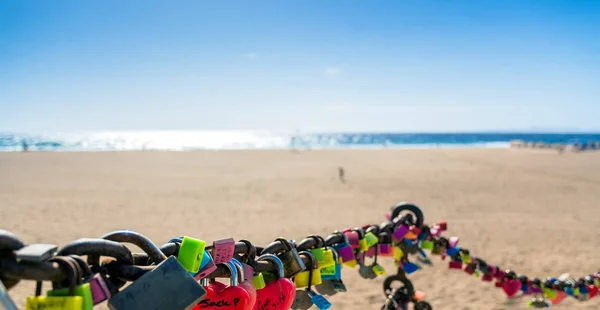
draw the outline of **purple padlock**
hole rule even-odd
[[[333,247],[336,251],[341,259],[342,262],[344,263],[355,260],[354,252],[350,244],[346,235],[342,233],[338,233],[344,238],[344,241],[340,243],[334,244]]]
[[[93,302],[93,305],[96,305],[104,301],[109,299],[111,297],[111,293],[107,286],[107,285],[103,277],[99,274],[95,274],[89,281],[90,288]]]
[[[205,251],[201,263],[200,269],[194,276],[195,279],[198,280],[202,279],[209,275],[214,271],[218,268],[217,267],[213,260],[208,251]]]
[[[395,230],[392,236],[394,240],[402,240],[407,233],[409,232],[410,228],[408,225],[404,224],[402,224]]]
[[[380,244],[382,243],[378,244],[378,255],[385,256],[392,256],[393,254],[392,245],[390,244]]]

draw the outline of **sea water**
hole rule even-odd
[[[22,151],[24,142],[30,151],[115,151],[148,150],[251,149],[280,149],[375,148],[405,148],[470,147],[507,148],[511,140],[521,140],[530,142],[561,143],[571,144],[592,141],[600,141],[600,133],[569,133],[565,134],[555,133],[291,133],[281,133],[261,131],[126,131],[118,132],[66,133],[36,134],[0,133],[0,151]]]

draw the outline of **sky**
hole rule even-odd
[[[3,0],[0,5],[0,131],[25,133],[112,130],[223,130],[436,132],[450,131],[502,131],[507,130],[600,131],[600,1],[570,0],[471,0],[395,0],[367,1],[361,0],[197,1],[114,0],[62,1]]]

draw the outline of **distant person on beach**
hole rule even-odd
[[[28,150],[28,145],[26,141],[24,140],[22,140],[22,150],[23,152],[27,152]]]
[[[346,183],[345,174],[345,169],[341,166],[339,166],[338,169],[338,173],[339,179],[341,183]]]

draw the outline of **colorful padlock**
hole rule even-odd
[[[294,278],[294,283],[297,288],[306,287],[313,285],[319,285],[322,281],[320,271],[318,264],[312,253],[306,251],[302,251],[298,254],[308,256],[310,261],[314,262],[314,266],[306,266],[309,270],[298,273]]]
[[[179,250],[178,254],[177,259],[182,266],[189,272],[196,274],[200,269],[201,263],[204,257],[206,243],[205,241],[185,236],[182,240]]]
[[[77,272],[74,266],[69,266],[69,263],[60,262],[56,261],[62,268],[66,270],[69,284],[68,292],[68,296],[40,296],[42,288],[42,281],[36,281],[36,296],[27,297],[26,302],[26,310],[52,309],[69,310],[79,310],[83,309],[83,298],[76,295]]]

